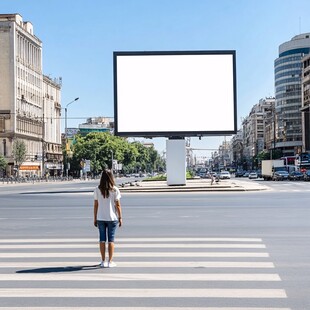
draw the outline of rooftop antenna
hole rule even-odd
[[[299,34],[301,34],[301,17],[299,17]]]

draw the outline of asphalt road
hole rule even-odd
[[[60,183],[8,186],[0,186],[0,309],[55,307],[59,310],[72,308],[77,309],[127,309],[183,309],[250,310],[310,309],[310,214],[309,210],[310,182],[268,182],[270,190],[251,192],[157,193],[123,193],[122,201],[124,226],[118,229],[115,256],[116,268],[100,269],[96,266],[100,261],[97,245],[97,230],[93,227],[92,192],[95,182],[71,183]]]

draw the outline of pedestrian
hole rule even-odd
[[[120,201],[121,196],[119,190],[116,186],[113,174],[110,170],[104,169],[101,175],[100,182],[99,186],[95,188],[94,195],[94,224],[99,230],[99,244],[101,256],[102,260],[99,267],[114,267],[117,265],[113,262],[114,248],[114,241],[115,233],[117,225],[122,226],[122,211]],[[108,262],[105,258],[106,250],[106,242],[108,242]]]
[[[211,171],[209,175],[210,177],[211,185],[213,185],[213,184],[215,180],[215,179],[214,175]]]

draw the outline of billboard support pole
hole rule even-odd
[[[184,138],[169,138],[166,142],[166,149],[167,153],[166,157],[167,179],[167,186],[178,185],[186,185],[186,147]]]

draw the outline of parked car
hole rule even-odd
[[[258,178],[262,178],[262,171],[261,170],[257,170],[257,174]]]
[[[219,178],[222,179],[230,179],[231,177],[230,173],[227,171],[221,171],[219,175]]]
[[[206,172],[199,172],[198,175],[200,178],[206,178]]]
[[[289,176],[289,173],[286,171],[278,171],[276,172],[275,172],[273,176],[273,180],[278,181],[288,180]]]
[[[258,177],[257,173],[256,172],[253,172],[249,173],[249,174],[248,178],[251,179],[257,179]]]
[[[310,170],[307,170],[304,174],[304,181],[310,181]]]
[[[244,172],[243,177],[249,177],[249,172],[245,171],[247,172]]]
[[[290,173],[289,176],[289,180],[303,180],[304,178],[303,172],[302,174],[300,171],[294,171]]]
[[[242,170],[237,170],[235,173],[235,177],[243,177],[244,171]]]

